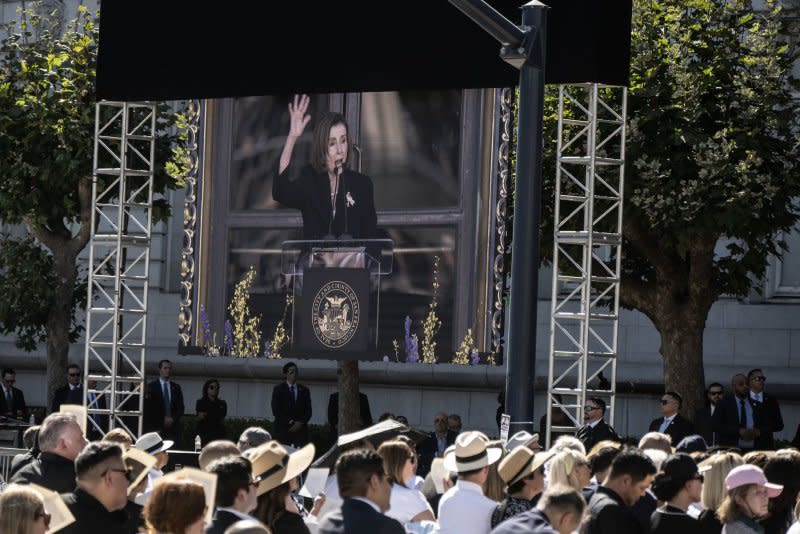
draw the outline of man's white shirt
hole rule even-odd
[[[453,488],[449,489],[442,497],[439,506],[439,523],[440,527],[439,534],[488,534],[491,530],[491,515],[498,503],[483,495],[482,487],[475,483],[463,480],[458,480]]]

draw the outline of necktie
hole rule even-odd
[[[9,412],[13,412],[13,398],[11,389],[6,389],[6,399],[7,409]]]
[[[295,401],[297,400],[296,393],[296,387],[293,383],[290,387],[291,391],[292,400]]]
[[[171,405],[169,395],[169,386],[168,382],[163,382],[163,397],[165,417],[171,417]]]
[[[740,398],[740,409],[739,428],[747,428],[747,416],[745,406],[745,400]]]

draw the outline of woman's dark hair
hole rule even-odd
[[[311,152],[311,160],[312,166],[316,172],[322,173],[327,171],[326,160],[327,162],[328,145],[331,128],[340,124],[345,126],[348,150],[343,167],[347,168],[351,160],[352,146],[352,139],[350,133],[349,127],[343,115],[333,112],[324,113],[316,125],[313,132]]]
[[[786,521],[792,514],[800,488],[800,454],[796,451],[786,451],[776,455],[767,462],[763,470],[769,482],[784,485],[781,494],[774,498],[769,499],[769,517],[761,523],[767,534],[784,531]]]
[[[218,387],[218,391],[219,389],[219,381],[216,379],[208,379],[210,380],[206,380],[203,386],[202,391],[202,398],[204,399],[208,399],[208,388],[212,383],[216,383]]]
[[[255,514],[256,518],[269,527],[273,532],[277,532],[275,524],[287,512],[285,502],[286,497],[291,491],[290,481],[288,481],[270,490],[266,493],[258,497],[258,502]]]

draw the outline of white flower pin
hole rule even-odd
[[[355,202],[349,191],[346,194],[346,205],[347,207],[351,207],[355,205]]]

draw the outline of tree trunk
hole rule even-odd
[[[338,431],[339,435],[356,431],[360,429],[359,375],[358,361],[339,361],[337,370],[339,394]]]
[[[684,399],[681,411],[683,416],[693,420],[695,411],[704,405],[705,382],[703,360],[703,334],[705,326],[705,315],[700,319],[688,317],[686,313],[679,313],[660,321],[661,346],[660,351],[663,358],[665,391],[675,391]]]
[[[51,406],[55,390],[64,385],[70,345],[69,335],[72,318],[71,311],[76,278],[75,258],[67,252],[60,250],[51,250],[53,257],[57,281],[53,303],[48,315],[46,323],[47,339],[46,343],[47,355],[47,396],[46,413]]]

